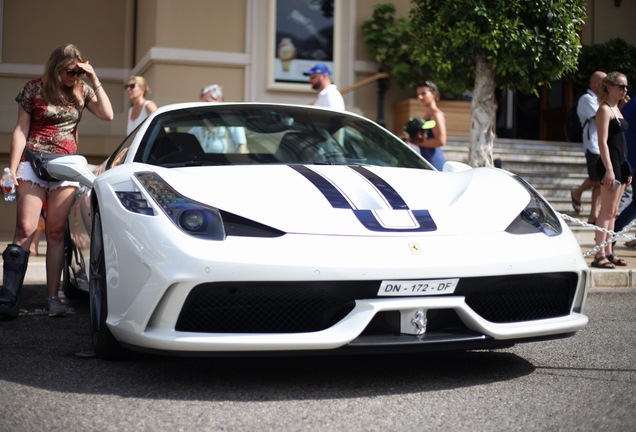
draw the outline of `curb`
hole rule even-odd
[[[34,265],[29,265],[26,273],[24,283],[27,284],[46,284],[46,268],[45,263],[34,263]]]
[[[625,270],[611,269],[613,270],[593,269],[590,274],[590,291],[594,289],[605,289],[609,288],[614,289],[629,289],[631,290],[635,288],[634,283],[636,276],[636,270],[627,269]]]
[[[597,289],[634,289],[634,270],[620,270],[614,269],[610,270],[596,269],[591,270],[591,277],[589,289],[590,292]]]
[[[590,269],[590,278],[589,291],[596,290],[603,290],[610,289],[617,290],[621,289],[623,290],[627,289],[631,290],[636,288],[636,250],[632,248],[626,248],[622,246],[616,246],[615,253],[626,260],[628,266],[622,267],[617,266],[613,269],[602,269],[590,267],[594,256],[584,257]],[[595,245],[581,242],[582,252],[585,253],[590,250]]]

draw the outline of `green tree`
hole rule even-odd
[[[402,88],[413,88],[418,80],[430,71],[424,64],[417,64],[417,59],[413,58],[413,34],[414,30],[411,21],[404,17],[396,18],[396,8],[392,3],[375,4],[371,20],[362,23],[363,40],[369,45],[371,58],[379,65],[381,71],[389,73],[397,85]]]
[[[620,38],[614,38],[600,44],[584,45],[579,56],[578,66],[577,71],[569,76],[573,83],[575,88],[575,95],[579,95],[585,92],[588,86],[589,78],[594,71],[601,70],[606,72],[617,71],[621,72],[625,74],[630,84],[636,83],[636,46],[631,44]]]
[[[425,79],[430,79],[434,71],[424,60],[421,55],[417,56],[413,54],[421,42],[414,39],[413,35],[415,31],[412,21],[404,17],[397,17],[395,6],[391,3],[379,3],[374,6],[372,18],[362,23],[363,40],[369,45],[369,56],[380,66],[380,71],[390,73],[392,81],[401,88],[408,89],[414,89],[417,83]],[[443,98],[454,99],[462,95],[468,88],[461,82],[452,82],[448,84],[433,77]]]
[[[526,92],[537,93],[537,89],[576,70],[578,57],[581,47],[579,35],[585,17],[584,0],[411,0],[414,5],[410,12],[414,39],[420,43],[414,45],[415,64],[427,64],[442,80],[472,86],[471,141],[469,151],[469,165],[474,166],[492,166],[495,120],[495,87],[506,87]]]

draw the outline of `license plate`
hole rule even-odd
[[[419,280],[408,280],[382,281],[382,282],[377,294],[379,296],[424,296],[450,294],[454,292],[459,281],[459,277],[454,279]]]

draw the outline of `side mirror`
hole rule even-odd
[[[64,180],[81,182],[79,183],[91,189],[96,177],[95,175],[91,170],[85,157],[78,155],[70,155],[57,158],[50,161],[47,166],[48,171],[55,177]]]
[[[458,172],[470,170],[473,168],[469,165],[461,162],[453,161],[446,161],[443,167],[443,172]]]

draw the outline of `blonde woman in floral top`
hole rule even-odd
[[[3,176],[3,181],[9,174],[15,180],[17,197],[17,218],[13,241],[3,253],[3,288],[0,292],[0,318],[13,318],[17,316],[20,291],[27,266],[30,246],[37,228],[43,201],[47,201],[47,218],[45,231],[47,240],[46,262],[47,280],[47,300],[45,309],[50,316],[64,316],[66,311],[58,296],[61,275],[64,259],[64,235],[67,218],[74,199],[77,183],[62,181],[49,181],[41,179],[26,159],[25,150],[41,153],[73,154],[77,152],[78,139],[77,128],[85,108],[97,118],[108,121],[113,120],[113,110],[110,101],[91,64],[83,56],[77,47],[70,43],[58,47],[53,51],[40,78],[27,82],[17,96],[18,108],[17,123],[12,135],[9,165],[10,173]]]

